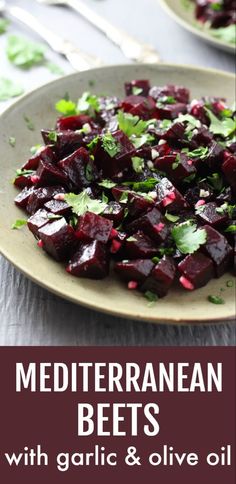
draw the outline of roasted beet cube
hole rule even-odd
[[[149,96],[147,97],[136,95],[131,95],[127,97],[126,97],[122,103],[121,106],[124,111],[129,113],[135,116],[136,115],[143,119],[148,119],[156,117],[157,112],[156,105],[156,104],[152,97]]]
[[[48,212],[44,209],[40,209],[33,215],[29,218],[27,224],[29,229],[33,234],[36,238],[39,238],[39,234],[38,233],[39,229],[40,229],[49,222]]]
[[[208,283],[214,276],[214,266],[212,260],[208,257],[199,252],[197,252],[192,255],[185,256],[185,259],[178,264],[178,268],[181,274],[180,281],[184,288],[192,290],[202,287]]]
[[[174,97],[175,100],[181,103],[187,104],[189,102],[190,92],[189,90],[184,87],[180,86],[172,85],[167,85],[163,87],[158,87],[156,86],[152,87],[149,93],[155,100],[157,100],[164,97]]]
[[[174,141],[182,141],[185,131],[185,126],[183,123],[177,122],[176,122],[168,129],[167,130],[163,136],[164,139]]]
[[[43,146],[45,147],[41,147],[23,166],[22,169],[31,170],[36,170],[38,167],[40,160],[51,163],[56,163],[56,157],[53,151],[51,146]]]
[[[55,259],[55,260],[60,261],[68,260],[71,254],[71,252],[76,245],[77,241],[74,230],[66,221],[64,218],[61,218],[45,225],[38,230],[38,235],[41,240],[43,245],[43,249]]]
[[[209,147],[209,152],[205,160],[205,162],[209,167],[210,168],[216,170],[221,164],[223,160],[224,156],[224,149],[221,145],[214,141],[213,140],[211,144]]]
[[[87,243],[81,243],[78,250],[70,261],[67,268],[67,272],[73,275],[78,277],[94,279],[96,280],[105,278],[109,272],[109,261],[108,254],[106,246],[98,241],[97,240]]]
[[[133,234],[140,230],[142,231],[154,240],[159,244],[165,241],[168,235],[168,227],[164,218],[161,213],[158,209],[154,207],[154,208],[141,217],[138,218],[126,226],[126,229],[129,234]]]
[[[82,129],[84,124],[88,124],[92,127],[96,127],[96,126],[93,120],[89,116],[81,114],[82,115],[76,115],[72,116],[62,117],[57,120],[57,124],[56,126],[58,131],[62,131],[71,130],[73,131]]]
[[[173,182],[177,184],[186,178],[197,173],[197,172],[192,160],[187,157],[184,153],[176,153],[165,156],[159,157],[155,160],[154,164],[157,169],[165,173]]]
[[[128,195],[128,204],[129,216],[133,218],[136,218],[144,213],[150,208],[154,205],[154,199],[153,201],[151,197],[146,197],[142,195],[140,195],[134,192],[133,192]]]
[[[157,205],[160,209],[167,210],[170,212],[178,212],[185,209],[190,208],[187,202],[180,192],[179,192],[167,178],[163,178],[157,186]]]
[[[16,176],[16,177],[14,180],[14,185],[22,189],[27,187],[28,188],[32,186],[33,186],[32,176],[32,172],[31,174],[28,174]]]
[[[150,87],[151,87],[150,84],[149,80],[133,80],[133,81],[125,83],[125,88],[126,96],[135,95],[140,95],[146,97],[149,95]]]
[[[196,147],[201,146],[208,146],[212,143],[213,135],[206,127],[202,126],[201,128],[196,129],[196,133],[195,130],[191,139],[191,143],[196,143]]]
[[[38,168],[36,172],[37,182],[37,187],[44,186],[54,185],[58,184],[67,185],[68,181],[68,177],[66,173],[61,169],[60,170],[59,165],[53,165],[52,163],[41,160],[40,160]]]
[[[133,145],[127,136],[120,130],[119,130],[111,134],[117,147],[117,152],[114,156],[110,156],[103,146],[102,139],[98,143],[95,152],[95,163],[99,170],[102,170],[103,177],[108,178],[114,178],[122,176],[122,172],[130,167],[131,167],[131,156],[135,153],[135,149]]]
[[[78,239],[85,241],[93,240],[97,240],[105,244],[108,242],[111,233],[113,222],[99,215],[95,214],[91,212],[87,212],[79,218],[78,224],[76,228],[76,235]]]
[[[96,171],[93,163],[90,157],[88,152],[85,148],[81,147],[73,153],[59,162],[58,167],[66,173],[69,179],[72,184],[74,189],[81,189],[90,185],[91,181],[94,179]]]
[[[114,269],[117,274],[125,281],[129,282],[130,281],[134,281],[140,284],[144,282],[151,272],[155,264],[151,260],[143,259],[138,259],[136,260],[128,261],[124,261],[116,263]]]
[[[103,217],[104,217],[112,221],[115,227],[119,225],[122,222],[124,214],[124,210],[122,206],[117,202],[115,201],[111,201],[113,202],[109,202],[103,213]]]
[[[236,156],[232,155],[233,156],[229,156],[224,162],[222,166],[222,170],[225,176],[227,181],[233,188],[236,192]]]
[[[185,104],[181,103],[167,104],[157,103],[157,115],[158,119],[168,119],[172,120],[177,118],[180,114],[186,114],[187,112],[187,107]]]
[[[146,235],[143,232],[139,231],[126,239],[125,246],[125,253],[129,259],[144,259],[149,258],[149,259],[153,257],[157,254],[158,250],[157,247],[153,241]]]
[[[17,206],[21,208],[25,209],[28,203],[30,197],[34,190],[34,187],[29,187],[31,188],[25,188],[15,197],[14,201]]]
[[[54,146],[55,151],[59,159],[61,159],[67,156],[73,152],[84,144],[83,139],[84,137],[82,133],[70,130],[65,131],[56,133],[56,140]],[[41,130],[41,131],[45,144],[51,144],[50,135],[52,131],[46,130]]]
[[[226,222],[228,218],[227,213],[223,212],[224,213],[219,213],[217,204],[215,202],[211,202],[204,205],[202,205],[201,209],[198,214],[199,219],[204,223],[206,223],[213,227],[217,227],[220,226]]]
[[[168,292],[174,281],[176,272],[176,267],[173,259],[169,257],[164,256],[153,269],[151,273],[142,286],[141,289],[143,292],[150,291],[156,294],[160,297],[164,297]]]
[[[46,203],[44,206],[48,211],[57,216],[61,215],[66,217],[70,215],[71,213],[71,209],[69,205],[64,201],[60,200],[55,200],[53,199]]]
[[[209,119],[205,109],[205,102],[200,100],[201,101],[197,101],[195,100],[191,103],[190,110],[190,114],[197,118],[201,123],[208,126],[210,123],[209,124]]]
[[[46,203],[54,198],[54,196],[60,193],[65,193],[65,189],[61,186],[57,186],[55,187],[44,187],[32,190],[32,191],[28,199],[27,207],[26,208],[28,213],[33,214],[40,208],[42,208],[45,204]]]
[[[207,233],[207,240],[205,244],[202,249],[207,256],[210,257],[214,264],[215,268],[216,276],[219,277],[223,275],[229,267],[230,263],[233,258],[233,249],[230,245],[225,237],[217,231],[208,225],[203,226]]]

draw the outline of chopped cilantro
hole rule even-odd
[[[133,86],[132,89],[132,94],[136,96],[138,96],[143,93],[143,89],[136,86]]]
[[[145,193],[153,190],[157,184],[158,182],[159,181],[155,178],[148,178],[147,180],[138,182],[134,182],[132,181],[128,182],[124,182],[123,185],[130,186],[131,186],[133,190],[137,192],[138,191],[145,192]]]
[[[168,130],[171,126],[172,125],[172,121],[167,119],[163,119],[165,120],[162,120],[160,124],[160,128],[164,130]]]
[[[104,192],[102,194],[102,202],[108,204],[109,200],[107,196],[106,196]],[[109,213],[112,213],[112,207],[109,207]]]
[[[222,214],[227,213],[230,218],[232,218],[234,213],[236,209],[236,205],[229,205],[228,202],[225,202],[225,203],[221,205],[221,207],[216,208],[216,212]]]
[[[183,182],[187,183],[191,183],[195,178],[196,177],[196,173],[194,173],[190,175],[189,176],[184,178],[183,181]]]
[[[24,91],[21,85],[12,81],[13,80],[8,79],[4,77],[0,77],[0,101],[4,101],[21,95]]]
[[[151,307],[158,301],[158,297],[157,294],[154,293],[150,291],[146,291],[144,295],[146,299],[147,299],[149,303],[148,306]]]
[[[118,142],[113,136],[111,133],[106,133],[102,138],[102,145],[104,149],[108,154],[111,158],[115,157],[121,150],[120,144]]]
[[[235,24],[228,25],[230,26],[214,29],[210,29],[211,34],[215,37],[219,38],[224,41],[230,44],[235,44],[236,42],[235,28]]]
[[[207,177],[207,180],[210,185],[217,191],[221,191],[223,187],[223,180],[220,174],[218,173],[213,173],[212,175]]]
[[[100,139],[100,137],[99,136],[95,136],[93,139],[87,146],[90,152],[93,152],[97,145]]]
[[[232,225],[228,226],[226,230],[225,231],[225,232],[230,233],[236,233],[236,225]]]
[[[103,182],[98,183],[98,185],[104,188],[111,189],[116,186],[116,183],[110,180],[106,179],[104,180],[101,181]]]
[[[138,149],[143,146],[143,145],[147,143],[150,143],[155,140],[154,136],[148,133],[144,134],[139,137],[131,137],[131,140],[136,149]]]
[[[30,131],[34,131],[35,129],[34,125],[31,119],[26,115],[24,115],[23,118],[25,122],[27,127]]]
[[[173,223],[177,222],[178,221],[180,217],[176,215],[170,214],[167,212],[165,214],[165,218],[169,221]]]
[[[175,104],[176,103],[176,99],[172,96],[164,96],[160,97],[157,101],[156,105],[158,108],[162,108],[164,106],[162,105],[166,105]]]
[[[179,165],[181,160],[180,159],[180,155],[179,152],[176,156],[175,162],[172,164],[172,168],[173,170],[177,169]]]
[[[188,151],[190,150],[187,148],[182,149],[182,153],[185,153],[189,158],[194,159],[199,159],[204,160],[207,156],[209,152],[209,148],[207,147],[200,147],[192,151]]]
[[[127,237],[127,242],[136,242],[137,240],[135,237],[131,236],[128,238]]]
[[[16,178],[20,177],[18,176],[23,176],[30,175],[34,173],[34,170],[18,169],[16,171]]]
[[[128,202],[128,192],[126,191],[124,191],[121,196],[119,200],[120,203],[125,204]]]
[[[92,116],[93,116],[100,111],[100,105],[99,100],[97,96],[89,92],[85,92],[78,101],[77,108],[77,112],[80,113],[87,113]]]
[[[221,11],[223,6],[222,3],[223,2],[213,2],[209,3],[210,8],[215,11]]]
[[[75,115],[77,111],[76,110],[76,104],[70,100],[62,99],[55,104],[55,106],[56,110],[60,113],[66,116],[68,116]]]
[[[193,129],[198,128],[202,125],[201,124],[200,121],[191,115],[189,114],[184,114],[186,115],[181,114],[176,118],[175,122],[179,122],[184,123],[182,122],[187,122],[187,126],[185,132],[188,133],[192,131]]]
[[[140,137],[147,129],[149,125],[154,123],[157,120],[152,120],[146,121],[142,120],[137,116],[133,116],[132,114],[128,113],[124,113],[123,111],[119,111],[117,117],[120,131],[121,129],[129,138],[133,135],[137,136],[135,137]]]
[[[216,135],[220,135],[226,138],[232,134],[236,131],[236,121],[230,118],[225,118],[222,120],[218,119],[209,109],[205,107],[205,109],[207,113],[211,123],[209,129],[212,133]]]
[[[184,254],[192,254],[197,251],[199,247],[205,243],[207,239],[207,234],[205,229],[197,229],[197,225],[191,221],[187,221],[175,226],[172,230],[172,236],[179,251]]]
[[[88,211],[92,212],[96,214],[101,214],[105,209],[107,205],[107,204],[103,202],[100,200],[95,199],[91,199],[87,193],[85,189],[84,191],[77,195],[73,193],[66,194],[65,196],[65,200],[72,209],[73,213],[74,213],[79,216],[83,215],[84,214]]]
[[[49,140],[53,142],[57,142],[57,136],[58,136],[57,132],[53,131],[49,132],[47,136]]]
[[[14,223],[13,225],[12,223],[11,229],[16,230],[14,229],[19,229],[26,225],[27,224],[27,220],[25,219],[17,219]]]
[[[41,63],[45,59],[44,55],[45,51],[45,47],[41,44],[33,42],[28,39],[16,35],[12,35],[8,37],[7,46],[7,50],[6,50],[9,61],[15,65],[22,68],[26,69],[30,68],[35,65]]]
[[[89,162],[86,166],[85,173],[86,179],[90,182],[92,182],[94,179],[93,168],[91,164]]]
[[[34,155],[42,148],[42,145],[41,144],[37,144],[37,145],[32,146],[30,149],[31,154]]]
[[[9,145],[12,147],[15,147],[16,142],[16,138],[11,136],[8,141],[9,141]]]
[[[158,264],[160,262],[160,258],[156,256],[152,258],[152,262],[155,264]]]
[[[225,304],[224,298],[223,300],[221,297],[213,295],[209,295],[208,297],[208,301],[214,304]]]
[[[3,18],[0,18],[0,35],[6,32],[7,29],[10,23],[7,19]]]
[[[131,158],[133,169],[136,173],[142,173],[144,166],[144,159],[139,157],[135,157]]]

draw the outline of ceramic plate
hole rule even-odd
[[[206,27],[200,22],[196,20],[194,13],[194,3],[190,0],[158,0],[172,18],[182,26],[188,30],[202,39],[215,46],[225,51],[235,54],[235,45],[228,43],[221,39],[215,37],[210,29]]]
[[[1,204],[0,217],[0,250],[5,257],[28,277],[37,283],[60,296],[82,305],[101,311],[128,318],[144,320],[150,322],[177,323],[233,320],[235,311],[234,288],[226,288],[226,281],[233,276],[225,275],[222,279],[211,281],[207,287],[191,292],[186,292],[180,288],[172,290],[169,295],[150,308],[142,295],[127,290],[125,286],[113,276],[103,281],[94,281],[75,278],[67,274],[63,266],[55,262],[38,247],[32,235],[25,226],[22,230],[11,230],[11,223],[25,215],[14,205],[13,200],[18,192],[11,183],[16,169],[29,157],[29,147],[41,142],[40,129],[54,126],[56,117],[54,103],[68,92],[74,100],[84,91],[90,89],[97,93],[124,95],[123,86],[124,82],[137,78],[146,78],[151,80],[152,84],[162,85],[172,83],[188,86],[191,90],[193,98],[205,95],[226,96],[232,103],[234,91],[234,76],[222,72],[163,64],[154,66],[147,65],[113,66],[75,74],[58,79],[28,94],[20,99],[0,116],[0,136],[1,150],[0,179]],[[208,302],[206,297],[210,294],[217,295],[223,287],[225,305],[215,305]],[[28,115],[35,127],[34,131],[29,131],[23,117]],[[14,148],[9,145],[9,139],[12,135],[16,138],[16,144]]]

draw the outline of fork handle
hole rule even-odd
[[[76,46],[75,46],[70,42],[64,39],[58,35],[52,32],[42,24],[32,15],[23,9],[16,6],[11,7],[7,8],[7,12],[13,17],[23,23],[40,36],[50,45],[53,50],[65,56],[76,70],[81,71],[85,70],[102,65],[102,62],[98,58],[88,54],[82,51]]]

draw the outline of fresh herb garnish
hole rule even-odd
[[[21,228],[27,224],[27,220],[25,219],[17,219],[14,223],[13,225],[12,223],[11,229],[15,230],[16,228],[17,230]]]
[[[148,133],[144,134],[139,137],[131,137],[131,140],[136,149],[138,149],[143,146],[143,145],[149,143],[147,144],[152,143],[153,140],[154,142],[154,136]]]
[[[223,180],[219,173],[213,173],[212,175],[207,177],[207,180],[210,185],[217,191],[221,191],[223,187]]]
[[[71,193],[65,195],[65,200],[67,203],[72,209],[73,213],[74,213],[79,216],[85,215],[84,214],[88,211],[89,211],[96,214],[101,214],[105,209],[107,205],[107,204],[97,199],[91,199],[87,193],[85,189],[83,192],[82,192],[78,195]]]
[[[35,129],[34,125],[31,119],[26,115],[24,115],[23,118],[25,122],[27,127],[30,131],[34,131]]]
[[[21,169],[17,169],[16,172],[16,178],[20,177],[18,176],[23,176],[30,175],[34,173],[34,170]]]
[[[112,180],[104,179],[106,180],[102,180],[102,182],[98,183],[99,186],[104,188],[111,189],[116,186],[116,183],[111,181]]]
[[[0,77],[0,101],[3,101],[19,96],[24,93],[24,91],[21,85],[12,81],[12,80],[2,77]]]
[[[121,147],[117,140],[115,139],[111,133],[106,133],[102,138],[102,145],[104,149],[112,159],[114,157],[121,151]]]
[[[10,23],[7,19],[3,18],[0,18],[0,35],[6,32],[8,27],[10,24]]]
[[[15,65],[22,68],[27,69],[42,62],[45,58],[44,55],[45,51],[45,47],[41,44],[33,42],[28,39],[16,35],[12,35],[8,37],[7,46],[6,50],[9,61]]]
[[[165,214],[165,218],[169,221],[173,223],[176,223],[179,219],[180,217],[176,215],[171,214],[167,212]]]
[[[223,2],[210,2],[209,4],[210,8],[214,11],[221,11],[223,6],[222,3]]]
[[[93,152],[97,145],[100,139],[100,137],[99,136],[95,136],[91,142],[87,144],[87,148],[88,148],[90,152]]]
[[[182,149],[182,153],[185,153],[189,158],[194,159],[199,159],[204,160],[207,156],[209,152],[209,148],[207,147],[200,147],[192,151],[188,151],[190,150],[187,148]]]
[[[148,178],[147,180],[138,182],[134,182],[132,181],[128,182],[124,182],[123,185],[128,186],[130,186],[135,192],[139,191],[140,192],[145,192],[145,193],[153,190],[154,189],[158,182],[159,181],[155,178]]]
[[[208,297],[208,301],[214,304],[225,304],[224,298],[223,300],[221,297],[213,295],[209,295]]]
[[[177,169],[179,165],[181,160],[180,157],[180,155],[179,152],[176,156],[175,161],[172,165],[172,169],[174,170]]]
[[[152,262],[155,264],[158,264],[160,262],[160,258],[156,256],[152,258]]]
[[[226,230],[225,231],[225,232],[230,233],[236,233],[236,225],[232,225],[228,226]]]
[[[77,106],[77,112],[80,113],[87,113],[91,116],[93,116],[100,111],[100,105],[99,100],[97,96],[89,92],[85,92],[78,101]]]
[[[236,131],[236,121],[230,118],[225,118],[222,120],[218,119],[209,109],[205,107],[205,109],[207,113],[211,123],[209,129],[212,133],[216,135],[220,135],[226,138],[232,134]]]
[[[150,307],[151,307],[158,301],[158,297],[157,294],[154,293],[150,291],[146,291],[144,295],[146,299],[147,299],[149,304],[147,305]]]
[[[8,141],[9,141],[9,145],[12,147],[15,147],[16,142],[16,138],[11,136]]]
[[[89,182],[92,182],[94,179],[93,167],[92,166],[89,162],[86,166],[85,170],[85,174],[86,178]]]
[[[58,133],[56,131],[53,131],[49,132],[47,136],[48,140],[49,140],[55,143],[56,142],[57,142]]]
[[[173,122],[180,122],[182,123],[187,122],[187,126],[185,130],[186,134],[187,134],[192,131],[196,128],[200,128],[201,124],[199,120],[192,116],[193,115],[188,114],[182,115],[184,114],[180,114],[177,119]]]
[[[235,44],[236,40],[235,31],[235,24],[228,25],[230,26],[214,29],[210,29],[211,34],[215,37],[219,38],[224,41],[230,44]]]
[[[69,116],[74,115],[77,113],[76,108],[76,104],[72,101],[71,100],[61,99],[55,105],[56,110],[60,113],[66,116]]]
[[[136,157],[131,158],[133,170],[137,173],[142,173],[144,166],[144,159],[136,156]]]
[[[176,103],[176,99],[172,96],[164,96],[160,97],[157,101],[156,105],[158,108],[162,108],[164,106],[162,105],[166,105],[175,104]]]
[[[127,191],[124,191],[121,196],[119,200],[120,203],[125,204],[129,201],[128,200],[129,195]]]
[[[221,207],[216,208],[216,212],[222,214],[227,213],[230,218],[232,218],[234,213],[236,209],[236,205],[229,205],[228,202],[225,202],[225,203],[221,205]]]
[[[144,121],[137,116],[133,116],[132,114],[128,113],[124,113],[123,111],[119,111],[117,117],[120,131],[121,129],[129,138],[133,135],[137,137],[140,137],[147,129],[149,125],[154,123],[157,121],[155,120]]]
[[[143,93],[143,89],[136,86],[133,86],[132,89],[132,94],[136,96],[138,96]]]
[[[34,155],[42,148],[42,145],[40,144],[38,144],[33,146],[30,148],[30,152],[33,156]]]
[[[135,237],[131,236],[128,238],[127,237],[127,242],[137,242],[137,239]]]
[[[189,176],[184,178],[183,181],[183,182],[187,183],[191,183],[195,178],[196,177],[196,173],[194,173],[190,175]]]
[[[191,221],[187,221],[175,226],[172,230],[172,236],[179,251],[184,254],[192,254],[198,250],[200,246],[206,242],[207,238],[207,234],[205,229],[197,229],[197,225]]]
[[[172,121],[167,119],[163,119],[165,120],[162,120],[160,124],[160,128],[164,130],[168,130],[171,126],[172,125]]]

